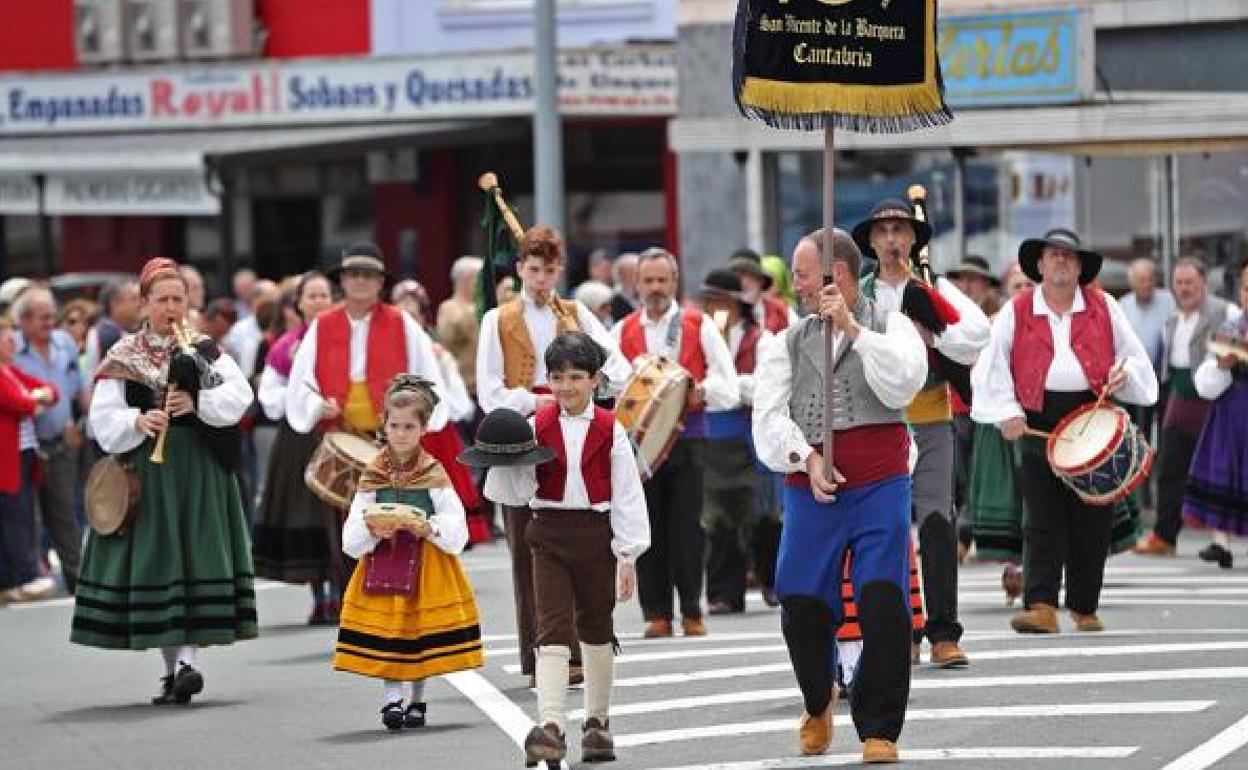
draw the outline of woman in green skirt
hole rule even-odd
[[[105,451],[132,467],[139,480],[138,515],[114,534],[90,533],[83,556],[71,634],[74,643],[109,649],[161,649],[166,672],[153,704],[186,703],[203,688],[203,675],[196,669],[198,648],[256,637],[257,625],[250,545],[240,496],[232,471],[238,455],[238,422],[255,396],[236,363],[205,338],[186,348],[179,346],[174,328],[185,321],[188,288],[175,262],[157,257],[146,264],[139,279],[148,321],[142,329],[115,344],[98,370],[89,416],[93,433]],[[152,460],[153,450],[163,433],[163,462]]]

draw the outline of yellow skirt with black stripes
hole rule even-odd
[[[481,667],[483,660],[478,611],[471,585],[458,559],[423,540],[418,589],[415,596],[375,595],[363,592],[364,562],[358,564],[343,598],[338,641],[333,659],[335,669],[383,679],[412,681],[440,674]]]

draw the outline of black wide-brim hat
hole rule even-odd
[[[731,258],[728,264],[728,269],[736,275],[750,275],[763,282],[763,291],[770,289],[774,282],[773,277],[763,269],[760,261],[743,255],[739,255]]]
[[[929,243],[933,232],[930,224],[915,217],[913,207],[901,199],[891,198],[880,201],[873,208],[868,218],[859,223],[853,228],[852,237],[863,254],[878,258],[871,246],[870,239],[872,226],[877,222],[891,220],[909,221],[914,231],[915,242],[912,248],[912,256]]]
[[[552,449],[537,444],[532,427],[523,415],[509,408],[501,408],[488,413],[478,427],[473,446],[462,452],[457,458],[458,462],[469,467],[484,468],[500,466],[539,465],[554,458],[555,454]]]
[[[1050,246],[1074,251],[1080,259],[1081,265],[1079,284],[1085,285],[1093,281],[1099,273],[1104,259],[1100,254],[1090,250],[1083,249],[1079,236],[1071,230],[1063,228],[1056,228],[1047,232],[1043,238],[1024,240],[1019,248],[1018,257],[1020,268],[1033,282],[1040,283],[1044,280],[1038,268],[1038,263],[1045,247]]]
[[[997,288],[1001,287],[1001,282],[999,278],[991,273],[987,262],[984,258],[976,256],[966,256],[955,269],[947,270],[945,276],[952,279],[968,276],[977,276],[985,279],[988,283]]]
[[[382,295],[383,299],[389,299],[389,293],[397,281],[396,277],[388,271],[383,260],[380,250],[370,244],[362,244],[345,251],[340,263],[326,272],[327,277],[334,283],[340,283],[343,272],[349,269],[371,271],[383,277],[383,288]]]

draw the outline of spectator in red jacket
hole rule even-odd
[[[12,323],[6,318],[0,318],[0,591],[0,603],[35,600],[55,594],[56,584],[50,577],[39,577],[34,535],[34,475],[37,440],[32,417],[57,400],[56,390],[41,380],[28,376],[12,365],[16,344]]]

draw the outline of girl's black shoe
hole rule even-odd
[[[202,674],[189,665],[182,664],[173,679],[171,690],[172,701],[179,704],[188,704],[193,696],[203,691],[204,682]]]
[[[1218,564],[1220,568],[1229,569],[1233,567],[1233,556],[1231,552],[1220,544],[1215,542],[1203,549],[1198,554],[1199,558],[1207,562],[1214,562]]]
[[[423,728],[426,724],[426,715],[427,707],[425,703],[411,703],[407,708],[403,716],[403,727],[408,728]]]
[[[382,721],[384,726],[391,731],[400,731],[404,725],[404,712],[402,700],[388,703],[381,709]]]
[[[160,678],[161,685],[161,689],[159,694],[151,699],[152,705],[167,705],[175,702],[172,692],[172,688],[174,680],[174,675],[170,674]]]

